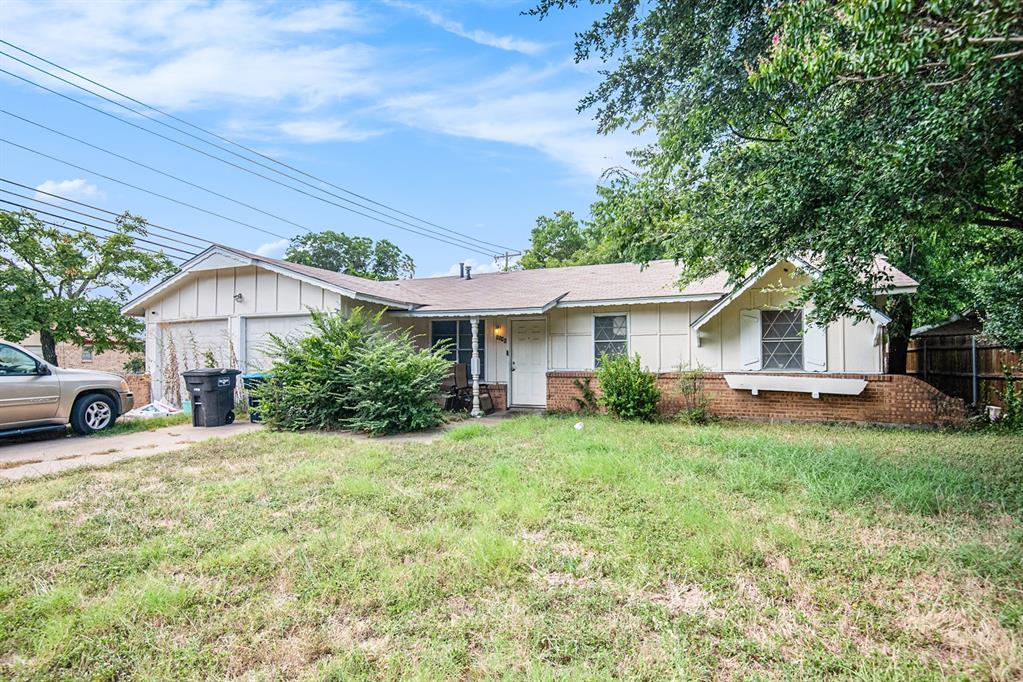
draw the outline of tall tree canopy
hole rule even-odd
[[[145,219],[126,213],[117,218],[114,234],[102,238],[88,232],[71,233],[41,222],[30,212],[14,213],[0,211],[0,334],[3,339],[18,342],[33,333],[39,333],[44,359],[56,366],[55,343],[68,342],[83,346],[88,340],[98,353],[116,346],[136,353],[143,348],[138,336],[144,327],[140,321],[121,314],[120,308],[127,298],[132,284],[149,281],[174,270],[171,260],[161,253],[155,254],[138,248],[134,240],[147,235]]]
[[[595,216],[630,260],[677,256],[683,262],[687,281],[724,269],[736,280],[782,255],[812,251],[822,256],[825,276],[800,290],[801,299],[813,299],[819,321],[856,313],[849,302],[886,283],[871,267],[873,255],[881,252],[921,282],[921,304],[927,317],[946,313],[967,298],[984,306],[989,330],[1011,345],[1023,346],[1019,309],[1023,290],[1023,6],[1016,0],[890,2],[885,0],[784,0],[775,3],[704,0],[611,0],[605,14],[577,37],[577,59],[601,58],[611,65],[600,84],[580,105],[595,110],[600,130],[643,127],[656,131],[658,142],[635,153],[639,174],[616,177],[595,208]],[[903,330],[913,321],[908,302],[895,299],[892,307]],[[540,16],[578,0],[544,0],[533,12]]]
[[[376,242],[366,237],[352,237],[340,232],[329,230],[294,237],[285,254],[285,260],[342,273],[377,280],[389,280],[413,277],[414,263],[411,257],[405,254],[393,243],[383,238]]]
[[[524,269],[535,269],[609,262],[616,259],[618,254],[611,252],[609,243],[602,231],[595,225],[585,223],[576,218],[573,212],[559,209],[551,216],[539,216],[531,233],[531,244],[518,262],[518,266]]]

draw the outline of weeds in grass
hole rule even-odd
[[[1023,475],[1016,438],[993,432],[967,434],[723,423],[700,427],[633,423],[592,416],[579,432],[571,419],[525,417],[487,428],[468,423],[431,444],[355,442],[334,436],[264,433],[196,445],[184,452],[0,487],[0,677],[11,679],[86,678],[190,679],[236,677],[257,679],[628,678],[1009,678],[1023,676]]]

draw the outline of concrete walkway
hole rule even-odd
[[[259,429],[261,425],[240,421],[227,426],[208,428],[197,428],[188,424],[166,427],[155,430],[103,437],[65,437],[6,444],[0,443],[0,479],[15,480],[61,472],[85,466],[95,466],[182,449],[193,443],[213,438],[224,438]]]
[[[224,438],[260,429],[261,425],[243,421],[226,426],[211,428],[198,428],[187,425],[172,426],[150,431],[103,437],[62,437],[5,444],[0,440],[0,479],[14,480],[57,473],[85,466],[99,466],[125,460],[180,450],[194,443],[213,438]],[[443,436],[447,431],[471,424],[492,426],[506,419],[537,412],[529,410],[512,410],[495,413],[479,419],[467,419],[448,423],[436,428],[418,432],[380,437],[373,437],[350,432],[326,432],[339,437],[384,444],[397,444],[410,442],[430,443]]]

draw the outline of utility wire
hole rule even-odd
[[[473,237],[462,239],[403,220],[363,205],[298,178],[291,176],[263,163],[250,159],[222,146],[199,137],[86,88],[0,50],[0,54],[90,94],[152,121],[193,138],[282,176],[310,187],[318,191],[371,212],[402,223],[411,227],[403,227],[293,186],[200,149],[169,136],[157,132],[47,87],[1,68],[0,73],[4,73],[36,87],[109,117],[115,120],[250,174],[322,202],[389,226],[485,255],[489,257],[494,255],[464,241],[469,240],[477,243],[505,248]]]
[[[11,205],[29,211],[64,220],[112,234],[122,234],[122,232],[104,227],[97,226],[58,214],[24,205],[7,199],[0,198],[0,203]],[[192,252],[176,247],[133,236],[129,234],[127,235],[134,241],[144,243],[185,254],[193,258],[197,253]]]
[[[58,199],[62,201],[68,202],[113,216],[117,217],[123,214],[106,209],[60,195],[49,192],[7,179],[0,177],[0,182]],[[217,243],[202,237],[147,221],[147,227],[152,228],[191,238],[195,240],[212,244]]]
[[[169,178],[176,181],[257,212],[312,233],[313,229],[306,226],[269,212],[242,201],[233,198],[180,177],[153,167],[120,154],[34,121],[0,108],[0,113],[60,136],[101,152]]]
[[[281,239],[290,239],[290,238],[263,228],[241,221],[232,218],[171,197],[112,177],[25,146],[0,137],[0,142],[10,145],[39,156],[116,183],[166,200],[236,224],[250,228]]]
[[[160,133],[156,132],[69,96],[8,71],[0,68],[0,73],[4,73],[51,93],[130,126],[183,147],[251,174],[325,203],[336,206],[344,210],[411,233],[488,256],[493,255],[488,252],[483,251],[473,245],[469,245],[430,235],[420,231],[392,223],[361,212],[335,202],[283,183],[263,174],[244,167],[219,157]],[[253,228],[287,240],[289,237],[284,237],[260,228]],[[233,222],[239,222],[228,218]],[[0,54],[6,54],[1,51]]]
[[[93,220],[99,221],[110,224],[117,225],[117,221],[113,219],[96,216],[70,208],[61,205],[57,203],[49,202],[5,189],[0,188],[0,192],[25,200],[30,201],[71,213]],[[205,249],[205,246],[163,235],[153,234],[147,230],[147,233],[152,237],[181,244],[192,248]],[[37,210],[33,208],[31,210]]]
[[[107,241],[112,237],[107,237],[95,234],[87,230],[79,229],[60,223],[55,222],[48,220],[37,218],[43,224],[56,228],[73,232],[79,234],[89,234],[101,241]],[[160,254],[170,259],[183,262],[189,259],[183,256],[167,253],[163,249],[157,250],[135,244],[135,248],[148,253],[156,254]],[[0,203],[13,203],[0,199]],[[86,226],[95,229],[99,229],[94,226]]]
[[[510,248],[502,245],[484,241],[476,237],[433,223],[337,185],[216,133],[128,95],[7,41],[0,39],[1,43],[51,66],[109,92],[183,124],[252,154],[355,197],[430,226],[485,244],[503,249]],[[201,138],[191,136],[208,144],[212,144],[252,163],[259,163]],[[190,136],[188,132],[155,119],[150,119]],[[33,66],[1,51],[1,53],[26,65]],[[99,98],[103,96],[86,89]],[[286,174],[281,174],[296,180],[300,180]]]

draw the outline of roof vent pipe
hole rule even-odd
[[[464,262],[460,262],[459,265],[460,273],[459,277],[464,279],[465,275],[465,266]]]
[[[465,266],[464,271],[464,278],[467,280],[471,280],[471,266]]]

